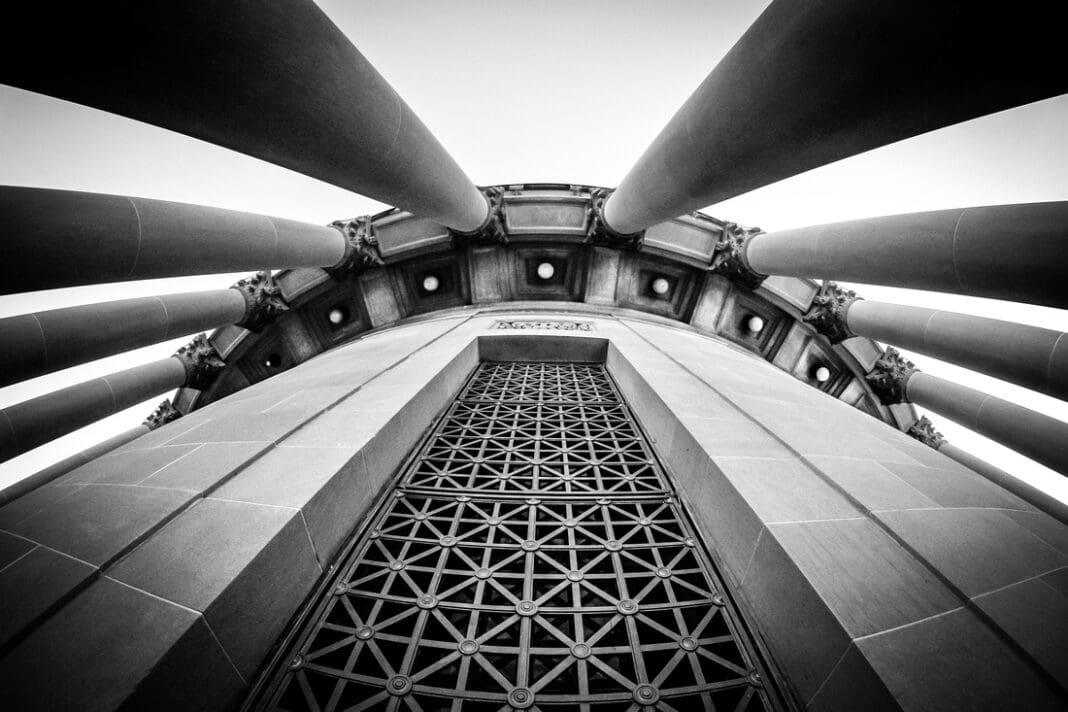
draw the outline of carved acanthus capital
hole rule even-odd
[[[907,383],[912,374],[918,370],[913,363],[904,358],[897,350],[888,346],[866,378],[883,405],[892,405],[906,401],[906,389]]]
[[[808,314],[804,316],[804,321],[812,325],[818,331],[829,339],[832,344],[837,344],[856,335],[849,329],[846,319],[846,315],[849,308],[854,302],[860,299],[854,291],[841,289],[835,282],[826,282],[813,300],[812,307]]]
[[[726,222],[723,228],[723,233],[715,248],[708,271],[722,275],[751,289],[757,289],[767,276],[760,274],[751,268],[746,257],[746,248],[749,241],[755,236],[763,233],[762,229],[744,227],[732,222]]]
[[[620,247],[627,247],[636,251],[641,249],[645,234],[644,230],[634,233],[626,234],[620,233],[611,228],[605,219],[604,206],[613,191],[603,188],[597,188],[590,191],[590,203],[587,209],[586,224],[586,244],[599,244]]]
[[[908,435],[932,448],[937,450],[946,442],[944,436],[935,429],[932,422],[925,416],[921,416],[916,422],[911,425],[907,431]]]
[[[488,211],[487,216],[482,225],[470,232],[466,232],[450,229],[449,231],[452,237],[454,246],[459,247],[467,242],[508,244],[508,235],[505,222],[504,209],[504,194],[501,188],[495,187],[488,187],[481,190],[488,203]]]
[[[281,293],[280,289],[268,272],[259,272],[237,282],[232,288],[238,290],[242,295],[245,301],[245,314],[237,324],[253,332],[259,332],[280,315],[289,309]]]
[[[143,425],[152,430],[177,419],[183,415],[178,409],[174,407],[170,399],[164,399],[157,407],[143,422]]]
[[[368,215],[364,215],[347,220],[334,221],[331,226],[339,230],[346,240],[346,246],[345,253],[341,261],[330,270],[335,273],[340,273],[383,265],[384,262],[379,251],[377,238],[374,233],[372,217]]]
[[[202,391],[209,387],[217,375],[227,365],[204,334],[199,334],[190,343],[182,347],[173,355],[183,363],[186,374],[185,386],[191,388]]]

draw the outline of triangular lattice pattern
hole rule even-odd
[[[630,710],[760,710],[772,707],[749,647],[743,643],[733,610],[714,582],[713,572],[688,526],[655,458],[601,365],[511,363],[483,365],[431,434],[395,492],[387,500],[302,636],[273,693],[273,707],[282,710],[526,710],[602,712]]]

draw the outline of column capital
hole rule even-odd
[[[590,202],[586,212],[586,244],[595,244],[621,247],[628,247],[636,251],[641,249],[644,240],[645,230],[628,234],[620,233],[610,227],[605,217],[604,206],[614,190],[602,188],[595,188],[590,191]]]
[[[335,221],[330,225],[339,230],[346,241],[345,253],[340,262],[328,270],[336,274],[383,265],[384,263],[378,248],[378,240],[374,233],[372,218],[369,214],[346,220]]]
[[[252,332],[259,332],[283,313],[288,311],[288,307],[281,293],[280,289],[268,272],[261,271],[239,281],[231,287],[241,294],[245,301],[245,312],[241,320],[236,323]]]
[[[143,425],[152,430],[180,418],[182,414],[178,409],[174,407],[170,399],[164,399],[157,407],[143,422]]]
[[[824,283],[820,291],[814,299],[812,308],[803,318],[805,322],[810,324],[820,333],[827,337],[832,344],[837,344],[846,339],[856,335],[848,326],[846,317],[849,307],[856,301],[861,299],[854,291],[841,289],[833,280]]]
[[[185,386],[191,388],[202,391],[209,387],[217,375],[226,365],[225,361],[220,357],[214,346],[207,338],[205,334],[199,334],[188,344],[180,348],[173,356],[182,363],[186,373]]]
[[[880,400],[883,405],[891,405],[907,401],[906,394],[907,383],[912,374],[918,370],[913,363],[904,358],[894,347],[887,347],[882,356],[878,359],[870,373],[866,375],[866,379]]]
[[[469,232],[465,232],[449,228],[449,232],[452,237],[454,246],[461,247],[465,242],[509,244],[504,213],[503,189],[496,187],[485,187],[480,190],[487,202],[488,209],[486,218],[478,228]]]
[[[935,429],[932,422],[925,416],[921,416],[918,420],[909,427],[906,433],[910,436],[933,449],[938,450],[946,441],[943,435]]]
[[[721,237],[714,250],[709,267],[710,272],[720,274],[751,289],[758,288],[767,276],[755,271],[750,265],[746,256],[746,250],[749,242],[756,236],[765,233],[758,227],[744,227],[732,222],[725,222]]]

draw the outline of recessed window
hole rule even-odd
[[[671,288],[670,282],[665,277],[657,277],[652,280],[650,287],[654,295],[661,297],[665,297],[669,292]]]
[[[819,365],[814,369],[812,373],[815,380],[820,383],[825,383],[831,379],[831,371],[827,366]]]
[[[761,317],[757,315],[750,315],[746,321],[746,329],[752,334],[757,334],[761,333],[765,326],[765,320]]]
[[[556,269],[550,262],[541,262],[536,269],[536,273],[539,279],[544,280],[549,280],[554,276]]]
[[[348,321],[349,317],[348,311],[343,307],[338,306],[331,309],[328,313],[328,320],[331,325],[338,326],[343,324]]]
[[[282,360],[280,355],[276,353],[271,353],[273,354],[268,355],[264,361],[264,365],[269,368],[273,369],[277,369],[281,366]]]
[[[434,293],[440,288],[440,280],[435,274],[428,274],[423,278],[422,285],[423,292]]]

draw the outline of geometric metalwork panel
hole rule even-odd
[[[776,708],[753,649],[649,446],[601,364],[483,364],[434,429],[337,574],[333,586],[317,606],[268,692],[268,708],[280,710],[447,710],[454,712],[521,710],[604,712],[623,710],[760,710]]]

